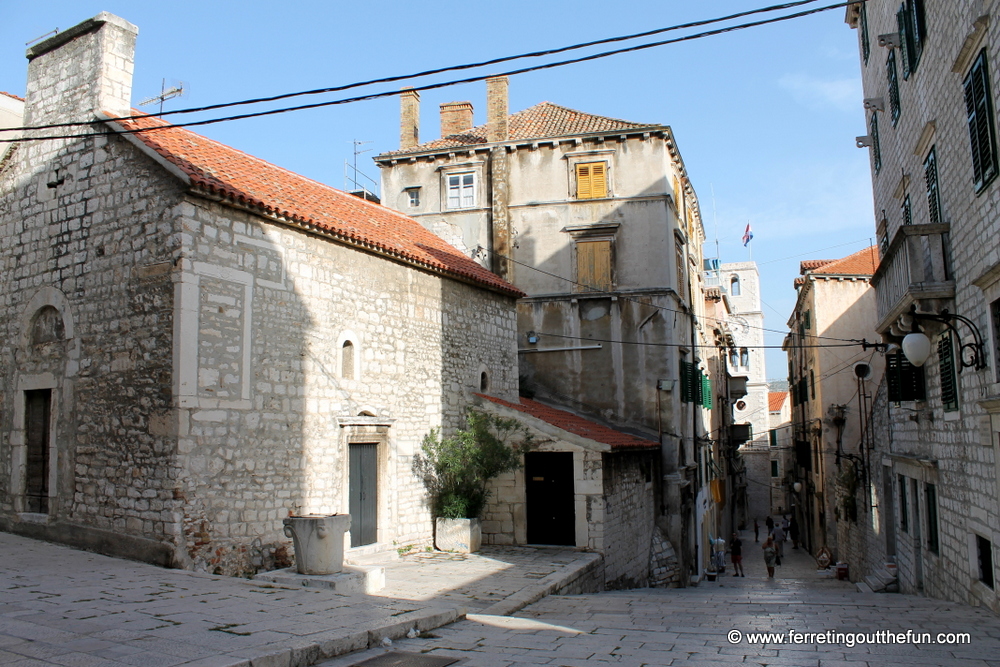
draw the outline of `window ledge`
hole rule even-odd
[[[48,514],[28,512],[23,512],[18,514],[19,520],[25,523],[39,524],[43,525],[49,523],[50,515]]]
[[[943,417],[944,421],[961,421],[961,413],[958,409],[950,411],[945,411]]]

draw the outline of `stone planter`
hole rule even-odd
[[[482,541],[481,523],[479,519],[449,519],[437,518],[435,524],[435,548],[444,551],[453,551],[463,553],[471,553],[479,551]]]
[[[333,515],[316,515],[292,516],[284,519],[284,534],[293,539],[296,565],[296,569],[299,574],[314,575],[327,575],[343,571],[344,535],[350,529],[351,517],[347,514],[335,514]]]

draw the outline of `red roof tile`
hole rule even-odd
[[[769,392],[768,396],[769,402],[769,412],[775,412],[780,411],[788,396],[788,392]]]
[[[128,129],[147,128],[168,128],[134,134],[140,141],[185,173],[196,186],[243,205],[249,205],[295,222],[313,226],[319,231],[330,233],[350,243],[452,276],[475,282],[514,296],[524,296],[520,290],[479,265],[411,218],[383,206],[362,199],[320,183],[184,129],[172,127],[157,118],[146,117],[132,121],[111,120],[112,124]]]
[[[800,262],[800,274],[804,274],[808,271],[814,270],[837,260],[825,259],[815,259],[813,260],[805,260]]]
[[[648,127],[660,127],[656,125],[643,124],[585,113],[547,102],[544,102],[509,116],[508,121],[509,140],[516,141],[626,130]],[[445,137],[409,148],[388,152],[382,155],[387,156],[462,147],[487,143],[487,125],[482,125],[470,129],[463,133]]]
[[[12,98],[21,102],[22,102],[26,101],[22,98],[13,94],[5,92],[6,91],[0,91],[0,95],[3,95]]]
[[[620,432],[566,411],[550,407],[532,399],[521,397],[518,404],[512,403],[499,398],[480,394],[476,395],[495,403],[522,412],[573,434],[608,445],[615,449],[658,448],[657,442]]]
[[[872,246],[841,259],[831,261],[809,272],[813,274],[856,275],[873,275],[879,264],[879,254],[877,246]]]

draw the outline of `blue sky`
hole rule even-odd
[[[865,133],[856,32],[845,25],[842,7],[810,17],[511,78],[510,105],[512,113],[545,100],[590,113],[671,126],[699,197],[712,257],[717,232],[722,262],[747,260],[740,238],[748,221],[753,225],[752,259],[760,263],[766,328],[783,331],[796,297],[792,285],[801,259],[842,257],[870,245],[874,233],[868,151],[855,148],[854,137]],[[65,29],[104,10],[115,13],[139,26],[132,102],[160,93],[161,80],[185,82],[186,97],[167,103],[166,109],[196,106],[337,85],[643,31],[778,4],[777,0],[573,1],[444,2],[435,0],[387,1],[373,3],[301,0],[288,2],[136,2],[125,0],[0,0],[0,89],[23,96],[26,76],[25,43],[54,29]],[[398,147],[398,99],[379,100],[194,128],[200,133],[335,187],[344,187],[344,161],[352,159],[353,140],[370,141],[359,163],[369,176],[379,178],[369,156]],[[478,83],[422,93],[422,141],[438,137],[437,105],[452,100],[472,100],[478,125],[485,117],[485,88]],[[787,365],[781,350],[768,351],[768,377],[783,379]],[[765,343],[779,346],[783,335],[771,333]],[[460,78],[445,74],[425,82]]]

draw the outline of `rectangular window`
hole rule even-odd
[[[577,260],[577,278],[578,288],[583,291],[595,291],[606,292],[612,290],[611,259],[611,240],[585,241],[581,240],[576,242]]]
[[[871,148],[874,170],[876,174],[880,171],[881,165],[881,156],[878,129],[877,113],[872,111],[870,119],[870,133],[872,144]]]
[[[770,447],[777,447],[777,429],[770,429],[769,432],[769,443]]]
[[[406,189],[406,192],[408,200],[408,206],[412,208],[419,207],[420,203],[420,188],[419,187],[415,188],[410,188]]]
[[[990,540],[976,534],[977,557],[979,568],[979,580],[992,589],[994,586],[994,577],[992,557],[992,546]]]
[[[897,11],[897,23],[900,40],[901,62],[903,73],[903,78],[908,79],[911,72],[910,64],[911,60],[908,45],[909,39],[908,16],[909,14],[905,5],[901,5]]]
[[[891,49],[886,64],[890,103],[890,112],[892,124],[895,126],[900,116],[900,99],[897,70],[895,49]]]
[[[936,489],[935,485],[929,483],[925,485],[925,492],[927,523],[927,548],[933,553],[938,554],[939,550],[937,507]]]
[[[26,512],[47,514],[49,510],[49,481],[50,471],[49,448],[49,431],[51,396],[51,389],[24,391],[25,407],[25,421],[24,436],[26,448],[25,483],[25,508]]]
[[[958,387],[954,356],[953,343],[951,332],[947,332],[940,337],[938,344],[938,352],[941,381],[941,398],[943,407],[946,412],[958,410]]]
[[[607,170],[605,162],[578,163],[575,168],[576,172],[577,188],[576,195],[578,199],[602,198],[607,197]]]
[[[902,532],[909,532],[909,508],[906,479],[903,475],[898,475],[899,500],[900,504],[900,528]]]
[[[976,59],[963,83],[973,163],[973,170],[975,191],[979,192],[995,178],[997,171],[997,160],[995,135],[986,51],[985,47]]]
[[[706,409],[712,409],[713,405],[713,398],[711,380],[708,375],[702,375],[701,382],[702,380],[702,406]]]
[[[990,314],[992,323],[993,335],[993,345],[996,376],[996,380],[1000,383],[1000,363],[996,363],[1000,358],[1000,300],[996,300],[991,303],[990,308]]]
[[[919,400],[925,400],[926,393],[923,367],[914,367],[903,355],[901,351],[894,354],[886,354],[886,374],[888,389],[888,398],[890,402],[895,402]]]
[[[925,37],[925,29],[923,5],[923,0],[908,0],[897,10],[897,24],[899,29],[901,57],[903,72],[903,78],[907,79],[911,73],[915,72],[921,56]]]
[[[471,208],[475,206],[476,197],[475,196],[475,174],[471,173],[452,174],[447,177],[447,208],[454,209]]]
[[[889,243],[888,233],[883,233],[879,240],[879,245],[882,258],[885,257],[888,251]]]
[[[909,195],[906,195],[903,202],[902,207],[902,221],[904,225],[912,225],[913,222],[912,217],[912,208],[910,199]]]
[[[684,250],[684,246],[679,240],[675,240],[675,255],[677,282],[677,292],[684,300],[687,296],[685,275],[686,255]]]
[[[779,462],[776,460],[770,460],[771,468],[771,478],[779,477]]]
[[[866,4],[861,4],[860,9],[860,22],[859,20],[861,45],[864,62],[867,66],[871,50],[866,8]]]
[[[929,223],[934,224],[941,222],[941,209],[940,194],[938,180],[938,172],[936,162],[936,147],[932,147],[924,163],[924,171],[927,194],[929,217]]]

